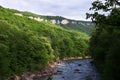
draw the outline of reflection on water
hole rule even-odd
[[[96,68],[90,63],[91,59],[85,59],[83,60],[73,60],[63,61],[63,63],[62,64],[57,66],[56,68],[55,66],[55,70],[59,73],[58,74],[51,76],[52,80],[99,80],[99,74],[97,72]],[[47,80],[48,77],[44,78],[38,79],[33,79],[36,80]]]

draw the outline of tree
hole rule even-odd
[[[95,12],[92,14],[87,14],[87,18],[91,18],[96,24],[96,30],[93,34],[90,40],[90,49],[89,49],[91,53],[93,58],[94,58],[95,63],[97,66],[100,72],[102,77],[101,76],[102,80],[119,80],[120,78],[119,76],[120,68],[118,65],[120,65],[119,60],[120,58],[119,51],[118,47],[120,46],[120,41],[119,43],[120,37],[118,37],[120,30],[120,4],[119,0],[107,0],[103,1],[98,0],[92,3],[92,8],[91,6],[90,10],[94,10]],[[102,14],[99,13],[100,9],[101,10],[106,13],[110,12],[109,13],[108,15]]]

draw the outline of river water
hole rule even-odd
[[[55,75],[53,75],[51,77],[52,79],[50,80],[100,80],[99,75],[94,65],[90,63],[91,59],[85,59],[81,60],[72,60],[62,61],[64,62],[55,67],[55,70],[59,73]],[[48,80],[48,77],[46,77],[42,79],[34,79],[37,80]]]

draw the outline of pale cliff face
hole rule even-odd
[[[64,19],[64,20],[61,21],[61,24],[68,24],[69,22],[69,21]]]
[[[64,24],[68,24],[70,22],[68,20],[64,19],[60,22],[61,21],[57,20],[54,19],[50,21],[54,24],[61,24],[59,23]]]
[[[42,19],[38,17],[39,18],[35,18],[33,19],[40,22],[44,20]]]
[[[54,24],[56,24],[56,20],[55,21],[54,19],[50,21]]]
[[[24,16],[22,14],[18,13],[13,13],[18,16]]]

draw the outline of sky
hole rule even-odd
[[[27,11],[41,15],[47,15],[58,16],[62,16],[70,19],[81,20],[86,20],[86,13],[89,12],[90,12],[89,9],[91,7],[91,3],[95,0],[0,0],[0,5],[6,8],[15,9],[22,11]],[[90,20],[89,18],[88,20]]]

